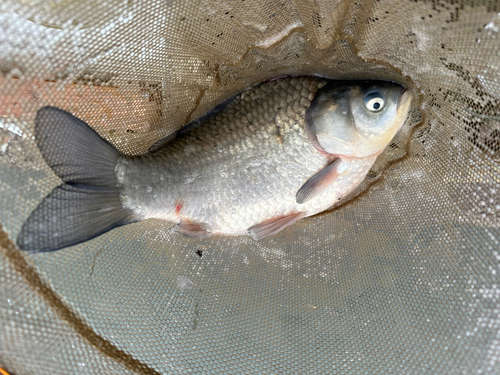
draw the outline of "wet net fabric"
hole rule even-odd
[[[500,373],[500,229],[500,2],[408,1],[266,1],[18,1],[3,0],[0,4],[0,367],[14,374],[241,373]],[[161,139],[249,86],[278,76],[311,74],[340,79],[383,79],[397,81],[413,91],[411,116],[350,200],[332,211],[299,222],[275,236],[257,243],[249,237],[216,237],[191,240],[170,232],[171,223],[153,220],[121,227],[89,242],[54,253],[31,255],[17,251],[14,241],[28,215],[60,181],[43,160],[33,140],[33,122],[37,109],[49,104],[74,113],[126,154],[140,154]]]

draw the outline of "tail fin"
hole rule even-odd
[[[22,228],[17,240],[19,249],[33,251],[53,251],[89,240],[114,228],[134,221],[134,215],[131,210],[123,209],[120,201],[118,185],[115,168],[120,153],[108,142],[102,138],[85,123],[69,113],[54,107],[43,107],[37,113],[35,121],[35,137],[39,148],[45,160],[64,183],[53,190],[32,213]]]

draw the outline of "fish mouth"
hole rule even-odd
[[[411,95],[410,94],[409,90],[405,88],[402,92],[399,98],[398,97],[397,108],[398,110],[402,104],[406,103],[406,102]]]

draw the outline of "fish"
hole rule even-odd
[[[135,156],[125,155],[83,121],[62,109],[46,106],[37,111],[34,127],[35,139],[43,158],[62,181],[32,212],[22,227],[17,239],[17,245],[22,251],[43,252],[61,249],[87,241],[120,226],[148,219],[158,219],[173,222],[172,230],[178,234],[199,238],[211,235],[249,235],[258,240],[274,235],[299,220],[325,211],[351,192],[363,181],[375,161],[404,123],[409,113],[412,97],[410,91],[396,83],[378,80],[356,81],[338,81],[309,76],[282,78],[265,82],[242,92],[217,111],[169,136],[166,142],[158,141],[146,154]]]

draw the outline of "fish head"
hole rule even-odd
[[[365,157],[381,153],[405,121],[409,111],[412,97],[410,92],[402,86],[394,83],[382,81],[361,81],[349,84],[341,81],[328,84],[317,92],[315,98],[306,112],[306,130],[311,141],[317,149],[328,154],[350,157]]]

